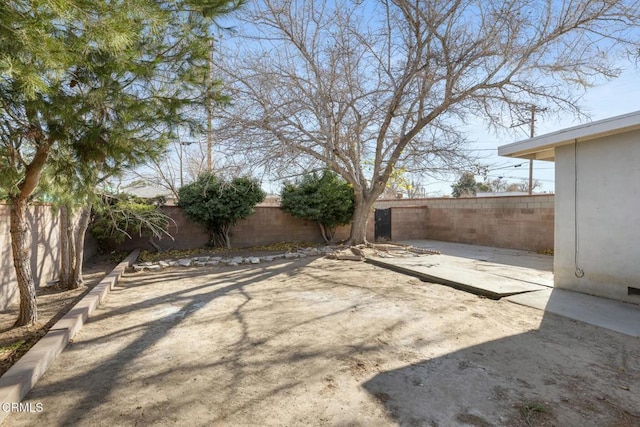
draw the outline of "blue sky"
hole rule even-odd
[[[627,64],[625,72],[617,78],[589,89],[582,99],[583,112],[589,115],[589,119],[578,120],[570,113],[557,117],[538,116],[535,125],[536,135],[540,135],[594,120],[598,120],[635,111],[640,109],[640,64],[637,69],[633,64]],[[512,134],[502,134],[498,136],[488,130],[479,117],[467,127],[470,142],[468,149],[482,158],[481,162],[489,167],[489,180],[501,177],[510,182],[520,182],[528,180],[528,160],[513,159],[497,156],[498,146],[526,139],[529,135],[529,125],[525,124],[518,128],[514,128]],[[428,197],[445,196],[451,194],[451,186],[458,178],[453,173],[451,176],[439,178],[429,177],[422,177],[422,182]],[[535,191],[554,192],[555,167],[553,162],[534,161],[534,178],[540,181],[543,186]],[[265,190],[275,193],[280,192],[281,180],[270,181],[268,177],[262,177]],[[223,24],[232,26],[237,25],[232,18]],[[482,180],[479,174],[475,179]]]
[[[631,64],[619,77],[588,89],[582,100],[583,112],[590,116],[588,120],[578,120],[571,113],[553,118],[538,116],[536,120],[535,133],[538,136],[591,121],[599,120],[640,110],[640,69]],[[506,158],[498,156],[496,147],[529,138],[530,129],[527,123],[515,129],[512,135],[496,135],[487,130],[481,119],[469,124],[468,128],[470,142],[469,149],[481,156],[483,164],[489,165],[489,180],[500,177],[507,181],[519,183],[528,179],[528,160]],[[534,179],[538,179],[543,186],[535,192],[555,192],[555,163],[546,161],[534,161]],[[427,197],[443,197],[451,194],[451,185],[458,179],[454,174],[449,177],[436,178],[426,177],[422,181]],[[280,181],[271,182],[266,180],[262,182],[269,193],[279,193]],[[476,179],[481,182],[482,177],[478,175]]]
[[[559,118],[547,118],[539,116],[536,121],[536,135],[541,135],[583,123],[607,118],[640,110],[640,70],[630,65],[620,77],[589,89],[582,100],[584,112],[591,116],[589,120],[577,120],[570,113]],[[497,146],[525,139],[529,137],[529,125],[525,124],[519,129],[514,130],[515,134],[497,136],[487,131],[479,120],[469,126],[470,138],[474,142],[469,146],[483,157],[483,162],[490,165],[489,178],[495,178],[500,176],[509,181],[518,182],[522,180],[528,180],[528,160],[514,159],[497,156]],[[545,161],[534,161],[534,178],[540,180],[543,186],[536,191],[554,192],[554,163]],[[453,176],[442,181],[430,177],[426,183],[426,189],[428,197],[436,197],[451,194],[451,184],[456,180]],[[481,176],[475,178],[480,180]]]

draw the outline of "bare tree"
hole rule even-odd
[[[144,167],[129,170],[126,177],[129,182],[141,179],[145,182],[166,190],[171,193],[174,199],[178,200],[180,188],[195,181],[201,174],[207,171],[208,154],[206,145],[190,138],[175,139],[161,158],[149,161]],[[215,148],[212,152],[215,163],[214,173],[221,178],[232,178],[244,175],[251,175],[253,170],[247,162],[247,157],[236,156]]]
[[[512,183],[507,186],[506,191],[513,192],[524,192],[529,193],[529,181],[524,179],[519,183]],[[538,180],[534,179],[532,185],[532,191],[534,191],[538,188],[542,188],[542,183]]]
[[[483,116],[492,127],[512,123],[512,115],[533,104],[552,111],[570,111],[580,115],[578,101],[582,89],[602,79],[618,75],[616,49],[626,49],[633,45],[632,30],[640,21],[638,0],[549,0],[532,2],[528,0],[312,0],[301,2],[290,0],[263,0],[248,9],[241,27],[245,31],[234,60],[218,63],[221,78],[226,79],[234,104],[223,110],[228,141],[263,162],[264,167],[311,168],[323,163],[354,185],[356,204],[350,239],[353,244],[365,242],[366,220],[376,198],[383,192],[396,164],[409,165],[425,174],[456,167],[463,159],[464,136],[457,128],[469,116]]]
[[[179,188],[194,181],[200,173],[206,171],[207,165],[207,156],[206,147],[189,138],[178,138],[172,142],[162,157],[153,160],[143,167],[131,170],[129,174],[128,178],[133,179],[140,178],[146,182],[169,191],[172,195],[174,199],[178,200],[178,192]]]

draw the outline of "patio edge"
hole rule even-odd
[[[124,273],[138,257],[141,249],[135,249],[78,302],[70,311],[51,327],[51,329],[0,378],[0,425],[11,412],[17,412],[21,409],[29,411],[34,409],[29,404],[19,409],[18,404],[33,387],[77,332],[81,330],[87,320],[104,300]]]
[[[529,290],[522,290],[511,292],[495,292],[485,287],[466,284],[461,282],[448,279],[439,275],[428,274],[421,271],[417,271],[409,267],[401,266],[378,259],[367,257],[364,262],[417,278],[423,281],[442,285],[491,299],[498,300],[505,297],[533,291]],[[541,284],[539,288],[543,288]]]

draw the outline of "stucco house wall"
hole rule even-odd
[[[633,303],[640,304],[640,110],[630,113],[580,125],[533,138],[498,147],[499,155],[519,158],[555,161],[555,200],[554,283],[556,287]]]
[[[562,146],[555,148],[556,175],[554,273],[556,287],[563,288],[640,304],[640,129],[634,131]]]

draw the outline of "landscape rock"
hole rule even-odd
[[[308,256],[318,255],[320,252],[315,248],[310,247],[300,250],[298,251]]]
[[[278,259],[295,259],[318,255],[324,253],[326,249],[331,249],[331,254],[334,250],[329,247],[319,249],[309,248],[300,249],[296,252],[290,252],[279,254],[275,254],[262,257],[253,256],[249,257],[243,257],[237,256],[230,258],[224,258],[219,256],[211,257],[207,256],[168,260],[161,260],[156,263],[146,262],[134,264],[131,268],[136,272],[141,272],[146,270],[155,271],[170,267],[181,266],[186,267],[195,266],[200,267],[226,265],[235,267],[242,264],[255,265],[264,262],[271,262]]]

